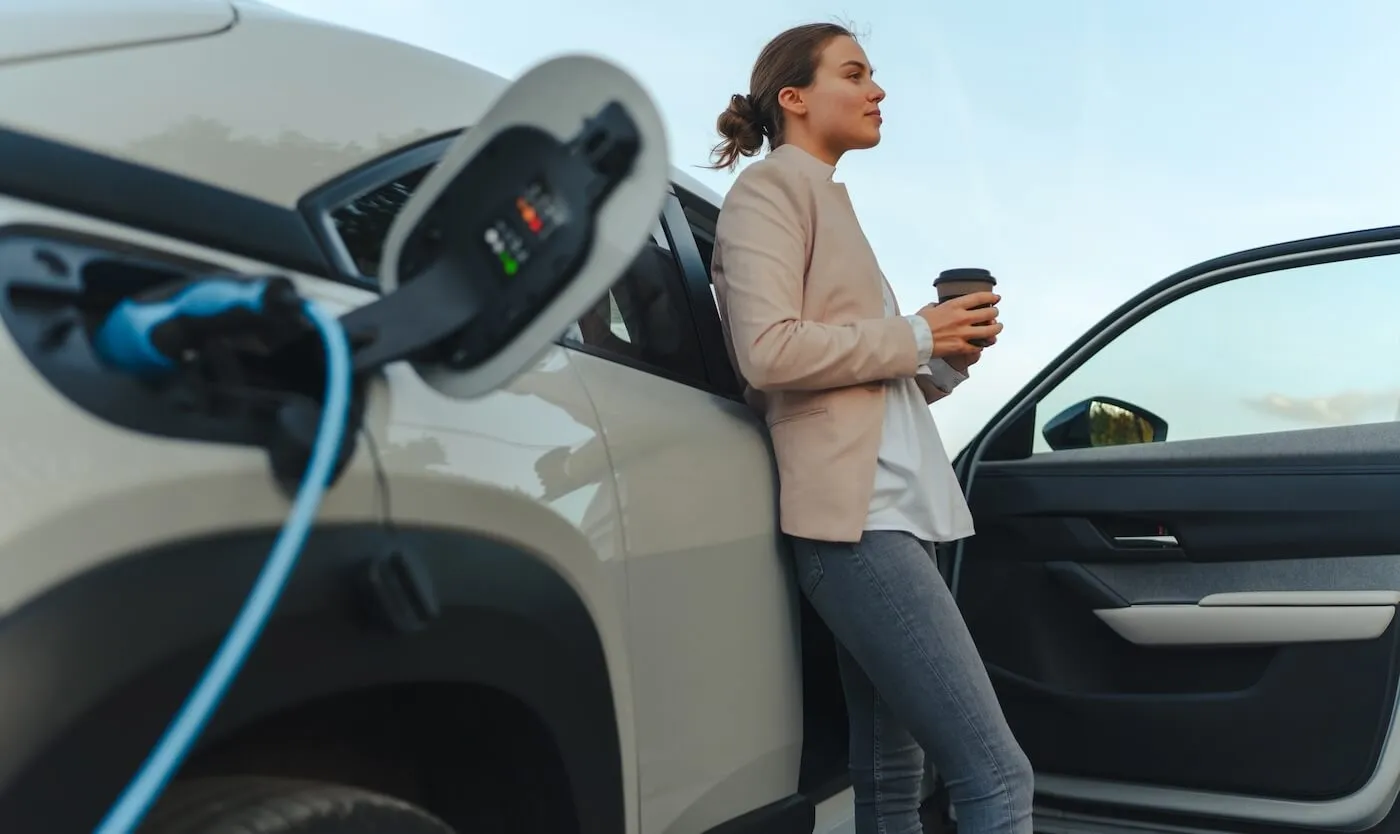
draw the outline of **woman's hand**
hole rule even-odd
[[[974,347],[971,351],[964,353],[952,354],[942,357],[949,366],[959,373],[966,375],[971,365],[979,361],[982,353],[982,347]],[[985,346],[989,347],[997,341],[995,336],[989,338]]]
[[[994,306],[1000,299],[1000,295],[990,292],[978,292],[964,295],[944,302],[927,305],[917,312],[930,326],[934,339],[932,356],[945,358],[981,351],[977,345],[971,344],[971,340],[993,340],[1003,327],[996,319],[999,310]],[[987,305],[982,309],[971,309]]]

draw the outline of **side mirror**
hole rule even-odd
[[[1041,433],[1052,450],[1093,448],[1166,441],[1168,425],[1165,420],[1141,407],[1113,398],[1098,396],[1080,402],[1066,409],[1046,423]]]
[[[382,285],[386,293],[380,300],[345,314],[342,321],[353,343],[355,371],[366,374],[396,360],[412,360],[435,387],[452,396],[476,398],[500,387],[525,368],[623,274],[650,235],[670,182],[668,143],[661,116],[648,94],[631,76],[610,63],[585,55],[550,59],[525,73],[454,143],[410,197],[390,227],[384,246]]]

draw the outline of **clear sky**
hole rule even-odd
[[[869,236],[906,312],[931,299],[930,280],[947,266],[984,266],[999,275],[1005,333],[954,397],[934,408],[949,447],[957,450],[993,411],[1072,339],[1136,291],[1184,266],[1250,246],[1400,222],[1400,51],[1394,48],[1400,5],[1392,0],[913,0],[831,4],[810,0],[646,4],[635,0],[476,2],[460,0],[275,0],[283,7],[424,46],[510,77],[548,56],[578,50],[603,54],[636,74],[657,96],[667,120],[676,165],[706,163],[716,117],[733,92],[746,92],[751,63],[766,39],[795,23],[839,19],[856,25],[887,94],[882,145],[844,159],[836,175],[847,183]],[[1245,295],[1230,316],[1240,326],[1236,344],[1262,332]],[[733,175],[691,170],[722,194]],[[1284,392],[1296,396],[1332,396],[1324,386]],[[1190,328],[1180,334],[1183,351],[1193,349]]]

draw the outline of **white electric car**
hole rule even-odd
[[[649,243],[617,285],[526,372],[481,400],[447,398],[414,365],[390,364],[365,402],[365,441],[328,497],[302,563],[244,672],[143,830],[152,834],[255,830],[263,834],[805,834],[850,826],[845,714],[829,636],[796,592],[775,518],[775,477],[764,424],[744,405],[724,352],[707,266],[720,198],[678,171]],[[1134,298],[1056,358],[957,457],[979,534],[940,555],[1012,724],[1037,770],[1037,829],[1048,833],[1399,831],[1400,741],[1393,732],[1400,670],[1400,424],[1400,332],[1382,322],[1400,290],[1400,227],[1293,242],[1223,257],[1172,275]],[[260,449],[202,434],[203,406],[154,400],[99,373],[85,349],[84,311],[163,278],[205,268],[283,274],[327,307],[345,311],[376,299],[384,234],[398,209],[446,147],[505,86],[502,79],[434,53],[241,0],[16,0],[0,5],[0,811],[5,834],[87,833],[144,757],[228,627],[288,507]],[[1355,324],[1343,346],[1316,337],[1315,322]],[[367,583],[366,564],[393,568]]]

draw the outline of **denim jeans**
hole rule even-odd
[[[984,666],[954,600],[933,559],[931,547],[905,532],[869,531],[856,544],[791,539],[800,587],[836,638],[838,661],[850,719],[850,766],[855,796],[856,834],[919,834],[922,830],[918,813],[925,751],[943,779],[956,812],[959,834],[1031,834],[1034,772],[1006,722]]]

